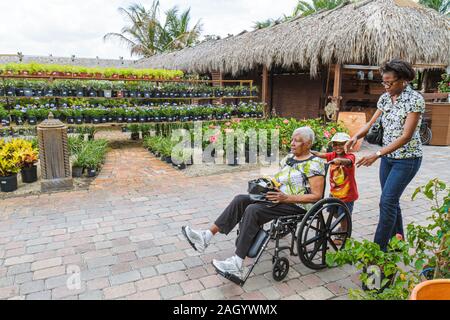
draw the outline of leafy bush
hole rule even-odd
[[[450,92],[450,74],[445,73],[441,76],[443,81],[439,82],[438,86],[439,92],[446,93]]]
[[[407,241],[403,240],[400,235],[395,236],[390,241],[386,252],[381,251],[379,245],[366,240],[360,241],[349,239],[342,250],[334,253],[327,253],[326,260],[329,266],[348,264],[355,265],[357,269],[363,269],[360,278],[364,284],[369,285],[373,275],[367,271],[369,267],[374,266],[387,277],[381,283],[381,287],[388,286],[383,290],[372,290],[368,291],[354,290],[349,291],[351,297],[358,299],[407,299],[415,285],[424,280],[424,268],[431,269],[434,273],[427,278],[450,278],[449,266],[450,250],[450,216],[448,211],[450,203],[450,188],[443,182],[437,179],[433,179],[423,186],[417,188],[413,196],[413,200],[420,193],[433,202],[432,214],[428,219],[432,222],[427,226],[416,225],[411,223],[407,227]],[[443,197],[439,194],[444,191]]]

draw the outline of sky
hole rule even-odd
[[[136,55],[131,57],[128,49],[122,43],[115,41],[103,42],[103,36],[109,32],[119,32],[126,23],[125,19],[118,11],[119,6],[125,8],[134,3],[139,3],[149,8],[153,0],[13,0],[0,0],[0,12],[4,12],[0,21],[0,54],[15,54],[20,51],[23,55],[58,56],[71,56],[92,58],[96,57],[118,59],[121,55],[126,59],[137,59]],[[169,8],[176,5],[182,10],[191,8],[192,24],[200,19],[203,24],[203,35],[210,34],[219,35],[223,37],[229,34],[236,34],[244,30],[250,31],[254,22],[272,18],[276,18],[292,12],[298,0],[160,0],[161,16]]]

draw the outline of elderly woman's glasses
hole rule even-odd
[[[395,83],[399,81],[398,78],[397,80],[391,81],[382,81],[381,84],[385,87],[389,88],[393,86]]]

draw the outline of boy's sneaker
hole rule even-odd
[[[212,263],[216,270],[223,275],[227,273],[235,276],[241,279],[242,279],[243,270],[243,266],[239,267],[239,266],[234,256],[222,261],[218,261],[220,260],[213,259]]]
[[[204,251],[209,244],[206,240],[206,238],[205,231],[199,231],[192,229],[188,226],[183,226],[182,228],[182,232],[185,237],[192,247],[197,251],[201,253],[204,252]]]

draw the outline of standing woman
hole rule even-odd
[[[425,103],[423,97],[409,86],[409,82],[415,78],[415,71],[409,63],[395,59],[381,66],[382,83],[386,91],[380,98],[377,105],[378,109],[370,121],[354,136],[349,140],[345,146],[346,151],[352,148],[359,139],[365,137],[373,123],[380,117],[383,129],[383,139],[382,148],[374,154],[362,158],[357,162],[357,166],[370,166],[381,157],[379,175],[382,192],[379,205],[380,209],[379,220],[375,235],[374,242],[380,245],[382,250],[386,251],[390,239],[398,233],[404,236],[402,216],[400,206],[400,198],[405,189],[417,173],[421,165],[423,153],[419,130],[425,108]]]

